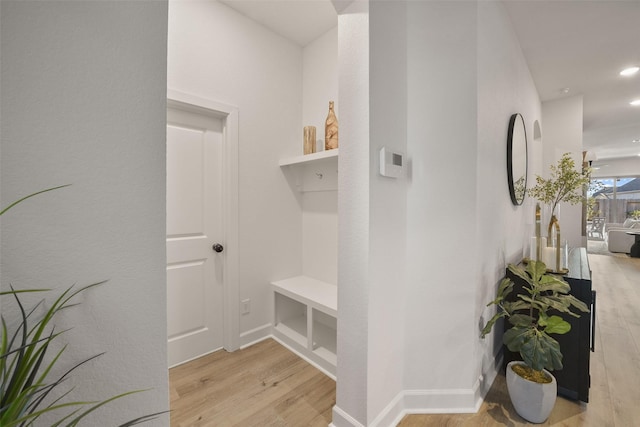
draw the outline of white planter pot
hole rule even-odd
[[[511,369],[512,365],[517,364],[523,364],[519,361],[514,361],[507,364],[506,374],[507,388],[513,405],[517,413],[525,419],[533,423],[542,423],[547,420],[555,404],[557,393],[557,385],[555,377],[545,370],[545,372],[551,376],[552,383],[542,384],[527,380],[521,377]]]

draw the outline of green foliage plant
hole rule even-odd
[[[547,180],[538,175],[536,177],[536,185],[532,188],[528,190],[530,196],[545,204],[550,205],[554,213],[560,202],[566,202],[573,205],[581,203],[585,200],[582,189],[590,183],[590,169],[587,168],[583,171],[576,170],[574,160],[571,158],[570,153],[564,153],[556,165],[550,165],[550,176]]]
[[[503,278],[499,286],[496,299],[490,302],[487,306],[495,305],[498,309],[496,313],[485,325],[481,334],[482,339],[489,333],[498,320],[504,318],[511,324],[511,328],[504,332],[503,342],[510,351],[519,353],[525,364],[535,371],[563,369],[562,356],[559,343],[550,335],[555,334],[564,334],[570,331],[571,325],[556,313],[564,313],[574,317],[581,317],[574,310],[585,313],[589,312],[588,306],[570,294],[570,285],[559,276],[546,273],[546,265],[540,261],[532,261],[527,264],[526,268],[510,264],[507,269],[516,277],[520,278],[525,284],[515,298],[510,298],[515,284],[510,277]]]
[[[536,185],[528,190],[529,195],[539,201],[551,207],[552,216],[548,224],[549,243],[551,239],[552,224],[556,221],[555,215],[558,204],[564,202],[574,205],[586,201],[586,189],[590,182],[590,177],[591,169],[587,166],[581,171],[576,170],[575,163],[571,157],[570,153],[564,153],[556,165],[550,165],[550,177],[546,179],[538,175],[536,177]]]
[[[47,289],[15,290],[12,286],[9,290],[0,292],[0,296],[7,296],[15,302],[20,313],[18,318],[9,323],[1,314],[0,345],[0,427],[32,426],[43,414],[50,413],[57,419],[50,426],[76,426],[91,413],[97,409],[113,401],[144,390],[137,390],[123,393],[101,401],[68,401],[67,397],[73,389],[61,389],[72,373],[92,360],[98,358],[101,354],[93,356],[76,363],[59,376],[53,376],[54,366],[59,365],[66,350],[66,345],[53,354],[49,351],[53,342],[68,331],[64,330],[60,331],[56,330],[54,320],[60,312],[76,305],[72,300],[79,294],[105,282],[98,282],[76,289],[72,286],[59,295],[43,314],[37,315],[46,304],[43,300],[27,310],[19,295],[26,293],[41,293],[51,291]],[[139,417],[120,426],[131,426],[155,419],[164,411]],[[34,193],[15,202],[0,211],[0,216],[19,203],[38,194],[64,187],[60,186]],[[12,325],[10,332],[8,324],[17,322],[17,325]]]

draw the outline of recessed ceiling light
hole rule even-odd
[[[640,71],[640,67],[637,67],[633,66],[635,67],[630,67],[625,69],[620,72],[620,75],[625,76],[631,76],[635,74],[639,71]]]
[[[568,94],[570,92],[570,88],[566,87],[564,88],[562,88],[561,91],[562,94]]]
[[[632,101],[631,100],[630,105],[635,106],[640,106],[640,99],[637,99]]]

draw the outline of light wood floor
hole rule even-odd
[[[176,427],[199,426],[280,426],[284,427],[327,426],[331,421],[331,409],[335,402],[335,383],[327,377],[272,340],[267,340],[241,351],[233,353],[219,352],[170,370],[171,410],[171,426]],[[625,255],[613,256],[589,255],[594,287],[597,291],[596,350],[591,356],[591,375],[590,404],[577,403],[560,397],[548,421],[542,425],[559,426],[629,427],[640,426],[640,259],[632,259]],[[507,395],[504,376],[499,375],[478,414],[407,415],[400,423],[398,427],[459,426],[519,426],[528,424],[516,414]]]
[[[186,364],[170,369],[171,427],[213,426],[217,427],[234,426],[279,426],[286,427],[319,426],[326,427],[332,420],[332,408],[335,404],[335,382],[273,340],[269,339],[242,350],[231,353],[219,351]]]

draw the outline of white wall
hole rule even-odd
[[[407,305],[406,274],[407,238],[407,185],[412,180],[408,174],[396,179],[380,176],[379,171],[379,152],[382,147],[407,154],[407,80],[407,40],[405,31],[407,20],[407,11],[404,3],[382,2],[370,2],[370,28],[375,30],[370,32],[370,119],[369,186],[370,208],[369,263],[369,314],[368,363],[368,422],[373,424],[384,409],[403,389],[405,331],[406,327],[403,314]]]
[[[509,196],[506,168],[506,147],[508,120],[513,113],[519,112],[524,117],[528,147],[528,185],[533,185],[535,173],[539,173],[539,159],[542,154],[542,142],[534,137],[534,123],[541,120],[540,100],[511,23],[501,2],[478,2],[478,94],[477,223],[478,235],[476,245],[479,260],[476,283],[475,320],[482,319],[474,326],[473,337],[478,343],[481,363],[477,365],[474,379],[481,378],[479,386],[483,393],[490,387],[496,367],[494,361],[503,344],[492,336],[484,340],[478,340],[479,328],[493,314],[493,310],[486,307],[487,302],[494,299],[498,281],[504,276],[506,263],[520,263],[530,238],[534,233],[535,203],[528,197],[522,206],[513,206]]]
[[[302,126],[315,126],[317,139],[317,151],[322,151],[324,147],[324,136],[325,122],[328,111],[329,101],[335,101],[334,110],[340,124],[340,104],[338,100],[338,65],[337,61],[338,51],[338,31],[337,26],[303,48],[303,91]],[[302,153],[302,128],[300,134],[300,150]]]
[[[338,210],[340,214],[338,221],[338,252],[339,256],[338,273],[338,323],[337,344],[338,354],[336,396],[337,401],[333,413],[333,424],[337,427],[366,424],[367,418],[368,346],[369,254],[369,134],[369,19],[367,2],[354,2],[338,16],[339,52],[338,58],[341,113],[339,179]]]
[[[31,192],[70,182],[73,186],[34,198],[2,217],[2,287],[10,283],[19,288],[51,287],[55,296],[74,283],[81,285],[105,279],[109,282],[78,297],[80,305],[62,314],[57,323],[59,330],[74,327],[58,341],[70,345],[60,365],[69,368],[73,363],[106,350],[106,354],[71,375],[75,398],[83,400],[103,399],[125,391],[149,388],[146,392],[111,403],[91,417],[90,425],[114,425],[144,414],[168,409],[168,389],[166,344],[165,203],[166,43],[167,3],[162,1],[146,2],[47,2],[1,1],[2,161],[1,165],[2,207]],[[169,426],[169,418],[166,414],[153,425]],[[4,300],[3,316],[11,315]]]
[[[548,179],[550,165],[555,165],[564,153],[570,152],[577,168],[581,168],[582,163],[583,107],[583,100],[581,95],[542,103],[542,118],[541,125],[543,145],[543,167],[540,175]],[[569,247],[578,247],[583,246],[582,231],[582,204],[572,205],[565,203],[561,203],[558,218],[561,229],[561,239],[568,241]],[[548,224],[549,218],[543,218],[543,224]]]
[[[533,122],[540,119],[540,101],[504,7],[498,2],[374,2],[370,3],[369,43],[352,35],[346,25],[356,18],[348,13],[340,15],[340,48],[370,52],[370,61],[362,52],[357,59],[341,54],[340,89],[342,108],[359,108],[345,100],[356,98],[361,102],[357,125],[363,125],[369,104],[369,133],[364,128],[358,134],[359,152],[350,139],[341,146],[340,193],[340,254],[339,275],[340,318],[338,352],[338,391],[334,425],[392,425],[404,412],[445,411],[475,411],[497,372],[496,357],[501,344],[479,339],[482,321],[492,314],[484,305],[493,298],[507,262],[519,262],[532,225],[533,206],[512,207],[506,176],[506,143],[509,118],[516,111],[524,116],[531,142]],[[408,175],[404,180],[388,180],[377,176],[377,150],[382,144],[407,151]],[[369,135],[369,179],[356,180],[364,150]],[[348,228],[356,224],[369,226],[368,241]],[[369,63],[369,103],[363,92]],[[534,158],[541,147],[530,146]],[[352,132],[350,120],[341,129]],[[363,379],[362,366],[368,367]],[[361,309],[367,307],[366,320]]]
[[[294,142],[302,154],[302,128],[307,125],[316,126],[317,152],[324,148],[324,127],[330,99],[335,102],[334,107],[339,124],[341,120],[338,99],[338,30],[337,26],[303,48],[303,57],[302,94],[303,98],[302,121],[300,128],[300,138]],[[338,214],[337,209],[338,199],[337,190],[326,190],[328,191],[308,192],[302,195],[302,236],[303,242],[302,271],[305,275],[337,285],[338,258],[337,254],[338,226]]]
[[[408,79],[409,83],[408,142],[413,178],[408,191],[407,223],[408,247],[408,278],[405,386],[419,394],[419,406],[468,409],[471,403],[474,365],[467,358],[474,350],[477,320],[473,311],[475,294],[478,285],[476,248],[478,225],[476,192],[477,170],[477,61],[476,56],[477,18],[476,4],[468,2],[410,2],[408,7],[409,49]]]
[[[270,314],[268,282],[302,274],[302,238],[301,201],[289,185],[278,164],[280,158],[302,154],[302,48],[246,18],[226,6],[215,1],[185,2],[171,0],[169,9],[168,87],[173,89],[236,106],[239,110],[239,270],[240,299],[251,298],[251,314],[241,316],[241,335],[260,327],[258,335],[267,333]],[[247,344],[255,335],[245,335],[240,344]]]

